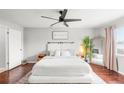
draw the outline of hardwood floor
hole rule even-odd
[[[29,72],[30,72],[34,64],[24,64],[26,65],[21,65],[9,71],[6,71],[2,73],[0,73],[0,84],[9,84],[7,83],[11,84],[14,84],[23,77]],[[107,82],[105,83],[114,84],[124,84],[124,76],[120,74],[113,71],[111,71],[101,66],[96,65],[92,64],[90,64],[94,72],[105,81]]]
[[[112,84],[124,84],[124,75],[122,75],[114,71],[109,70],[102,66],[97,65],[93,64],[90,64],[94,72],[100,77],[107,83]]]
[[[26,65],[21,65],[9,71],[6,71],[2,73],[0,73],[0,84],[5,84],[9,83],[10,84],[14,84],[15,83],[23,77],[30,71],[31,71],[32,68],[34,64],[24,64]]]

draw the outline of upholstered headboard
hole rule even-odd
[[[49,51],[62,50],[72,50],[73,52],[74,48],[75,47],[73,47],[75,43],[73,42],[48,42],[47,45],[47,53]]]

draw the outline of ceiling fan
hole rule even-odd
[[[63,22],[66,27],[68,27],[70,26],[66,23],[68,22],[72,22],[81,21],[81,19],[65,19],[65,17],[67,13],[68,10],[66,9],[62,10],[64,11],[59,11],[60,15],[59,19],[49,17],[45,16],[40,16],[43,18],[51,19],[54,20],[58,21],[50,25],[51,26],[55,25],[61,22]]]

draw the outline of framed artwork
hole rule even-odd
[[[68,40],[68,31],[53,31],[52,34],[52,39],[55,40]]]

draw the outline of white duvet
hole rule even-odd
[[[79,58],[74,56],[68,57],[51,57],[47,56],[45,57],[37,63],[34,66],[32,70],[32,76],[82,76],[90,73],[91,69],[89,65],[90,64],[85,63],[87,62],[81,61],[83,60]]]

